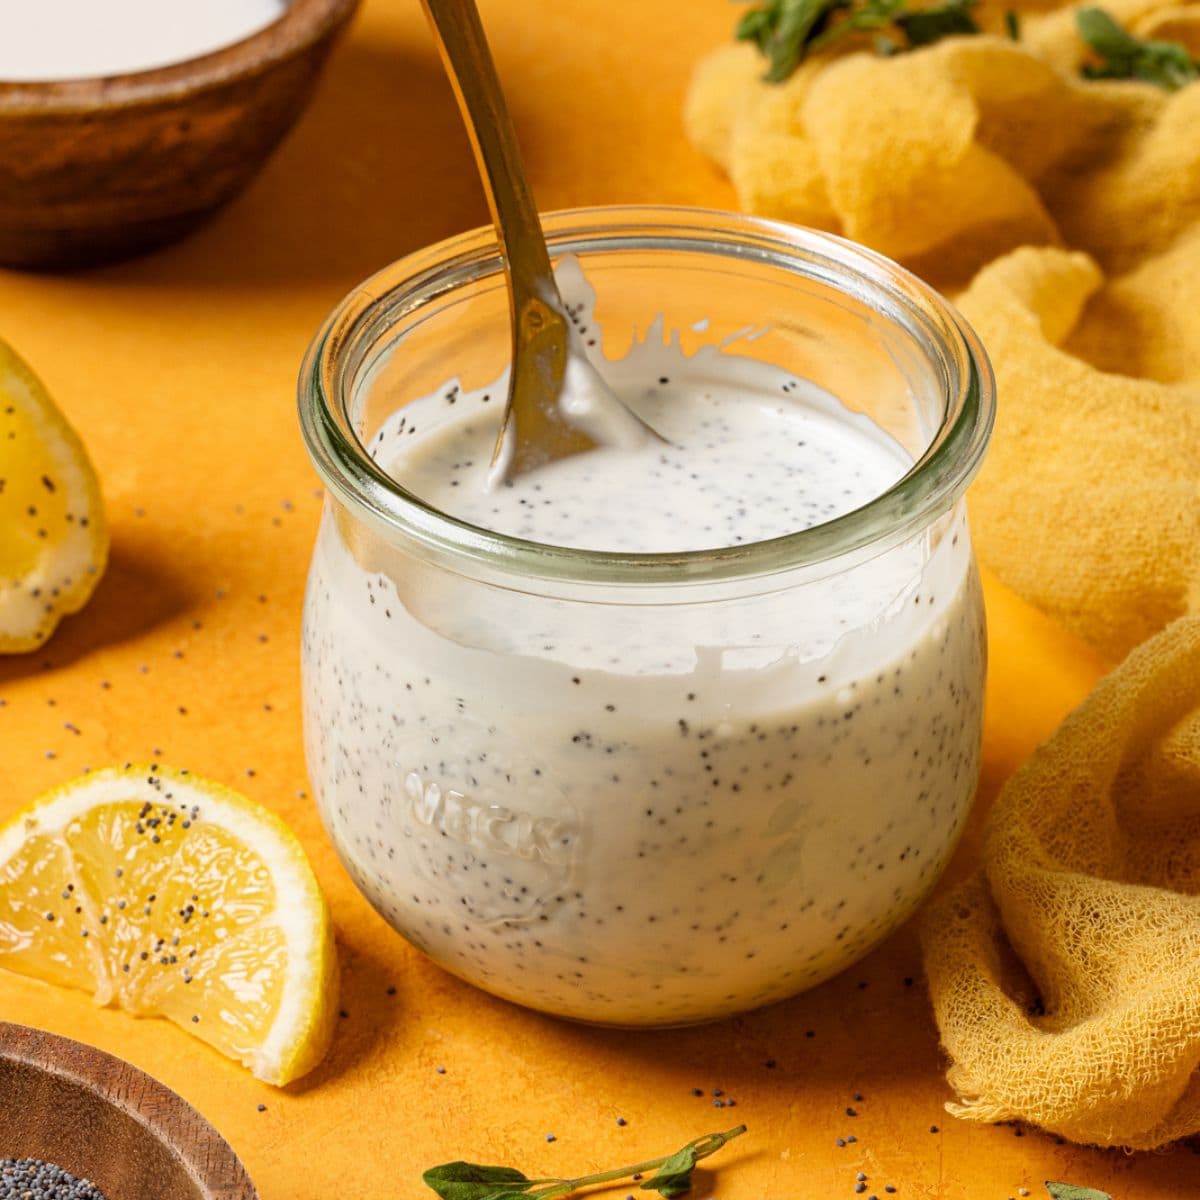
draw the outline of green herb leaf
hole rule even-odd
[[[771,22],[768,10],[763,8],[750,9],[740,19],[735,29],[735,37],[739,40],[748,40],[756,42],[761,50],[771,31]]]
[[[681,1196],[691,1189],[691,1175],[698,1161],[716,1152],[730,1140],[744,1132],[746,1127],[742,1125],[726,1132],[706,1135],[688,1143],[672,1155],[662,1160],[654,1176],[640,1185],[642,1190],[658,1191],[661,1195],[668,1198]]]
[[[1089,79],[1134,79],[1153,84],[1173,92],[1200,78],[1200,63],[1192,59],[1186,47],[1175,42],[1138,39],[1123,28],[1104,9],[1087,7],[1076,12],[1076,24],[1080,36],[1103,61],[1099,64],[1084,65],[1082,74]]]
[[[759,0],[739,21],[734,34],[740,40],[753,41],[769,63],[764,79],[778,83],[789,77],[807,55],[851,34],[887,30],[903,34],[905,45],[885,33],[872,39],[876,53],[887,55],[930,44],[952,34],[975,34],[982,32],[970,13],[979,0],[950,0],[938,7],[907,8],[908,0]]]
[[[431,1168],[423,1173],[423,1181],[444,1200],[557,1200],[574,1195],[581,1189],[656,1172],[640,1186],[668,1198],[683,1196],[691,1187],[691,1174],[698,1161],[716,1152],[728,1142],[746,1131],[744,1124],[724,1132],[708,1134],[694,1140],[670,1156],[572,1179],[558,1178],[531,1179],[513,1168],[481,1165],[458,1161]]]
[[[1020,27],[1020,17],[1019,13],[1013,10],[1007,10],[1004,15],[1006,31],[1011,41],[1019,41],[1021,32]]]
[[[430,1168],[422,1174],[424,1182],[444,1200],[509,1200],[530,1195],[528,1189],[533,1183],[522,1172],[507,1167],[487,1166],[457,1161]],[[516,1188],[506,1185],[521,1184],[526,1186]]]
[[[781,82],[790,76],[805,56],[808,39],[817,31],[832,12],[849,5],[850,0],[769,0],[766,4],[752,9],[742,17],[734,33],[740,40],[753,40],[770,64],[764,78],[772,82]]]
[[[898,16],[903,10],[905,0],[868,0],[863,6],[853,10],[835,23],[830,23],[824,32],[810,40],[806,50],[812,52],[854,32],[865,32],[886,29],[894,25]],[[900,47],[891,38],[892,49],[884,53],[896,53]]]
[[[899,15],[895,20],[913,47],[929,45],[945,37],[960,34],[977,34],[982,31],[969,11],[976,6],[979,0],[951,0],[941,8],[920,9]]]
[[[1112,1200],[1110,1194],[1094,1189],[1066,1183],[1046,1181],[1044,1185],[1049,1193],[1053,1200]]]
[[[684,1194],[691,1189],[691,1174],[696,1164],[697,1158],[695,1143],[691,1143],[664,1160],[653,1177],[640,1185],[642,1190],[656,1191],[665,1197],[676,1197]]]
[[[691,1172],[662,1179],[653,1184],[643,1184],[642,1187],[659,1192],[662,1197],[673,1198],[681,1196],[691,1191],[692,1185]]]

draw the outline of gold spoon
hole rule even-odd
[[[512,362],[506,407],[492,459],[491,483],[510,479],[551,462],[596,448],[598,441],[564,413],[560,400],[569,368],[583,382],[589,410],[601,409],[607,422],[620,430],[616,439],[626,445],[658,435],[626,408],[592,367],[570,323],[554,275],[532,192],[521,161],[515,132],[474,0],[422,0],[468,131],[506,267],[512,323]]]

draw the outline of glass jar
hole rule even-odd
[[[574,254],[597,293],[597,336],[611,357],[659,316],[687,350],[737,339],[738,351],[813,381],[903,446],[912,468],[883,494],[827,523],[764,542],[676,554],[622,554],[537,545],[468,525],[418,499],[377,465],[371,449],[390,418],[416,397],[486,386],[507,368],[509,333],[503,266],[490,233],[470,233],[392,264],[350,294],[318,332],[301,372],[299,409],[308,450],[329,491],[308,584],[303,637],[304,714],[309,771],[328,834],[358,887],[393,927],[449,971],[503,998],[573,1019],[626,1026],[701,1022],[780,999],[822,981],[862,956],[909,915],[943,870],[965,822],[977,781],[985,662],[983,609],[962,498],[987,446],[994,410],[991,371],[975,335],[935,292],[887,260],[835,237],[749,217],[676,208],[576,210],[544,219],[552,255]],[[854,598],[879,593],[866,614]]]

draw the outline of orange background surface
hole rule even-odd
[[[172,1026],[95,1008],[87,997],[0,972],[0,1017],[72,1035],[130,1060],[176,1089],[215,1123],[243,1158],[264,1200],[432,1196],[418,1178],[425,1167],[454,1158],[515,1164],[531,1174],[577,1174],[667,1153],[696,1135],[746,1121],[750,1130],[697,1175],[696,1197],[735,1200],[853,1197],[856,1171],[868,1174],[868,1192],[944,1200],[1000,1200],[1057,1178],[1111,1190],[1119,1200],[1200,1195],[1200,1161],[1185,1147],[1142,1157],[1069,1146],[1039,1132],[959,1123],[941,1110],[949,1097],[911,925],[843,977],[793,1001],[705,1028],[636,1034],[576,1027],[499,1002],[444,974],[391,932],[355,891],[333,856],[307,794],[299,715],[299,622],[306,567],[322,499],[297,433],[293,380],[308,340],[330,307],[358,280],[399,255],[487,220],[464,135],[416,0],[367,0],[300,125],[249,191],[189,241],[134,263],[72,276],[0,274],[0,332],[34,365],[86,440],[101,476],[113,531],[112,563],[91,604],[37,654],[0,661],[0,818],[86,767],[147,758],[193,769],[241,789],[288,819],[305,844],[334,910],[342,961],[343,1019],[329,1060],[300,1086],[276,1092]],[[482,6],[542,207],[638,202],[732,206],[732,190],[682,139],[679,113],[690,64],[726,36],[737,12],[723,0],[573,0],[571,4],[484,0]],[[1081,647],[989,579],[992,665],[981,801],[950,877],[971,868],[981,814],[1004,779],[1090,687],[1102,669]],[[732,1112],[713,1107],[714,1087],[737,1102]]]

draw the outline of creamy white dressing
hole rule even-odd
[[[240,41],[277,20],[286,9],[286,0],[0,0],[0,81],[46,81],[98,77],[147,70],[195,58]]]
[[[588,1021],[660,1025],[705,1019],[781,998],[822,980],[858,958],[907,915],[936,878],[961,831],[977,778],[983,677],[981,607],[962,506],[929,531],[882,553],[708,603],[632,604],[598,589],[591,603],[539,597],[536,586],[501,588],[352,542],[327,514],[311,573],[303,639],[310,768],[329,833],[358,885],[391,924],[451,971],[514,1001]],[[485,480],[506,381],[468,392],[456,381],[394,413],[372,436],[369,452],[412,493],[457,518],[535,542],[636,553],[750,544],[821,523],[860,506],[890,487],[912,466],[902,449],[874,424],[806,381],[716,346],[687,357],[655,327],[620,363],[602,363],[605,379],[671,444],[596,450],[489,491]]]

